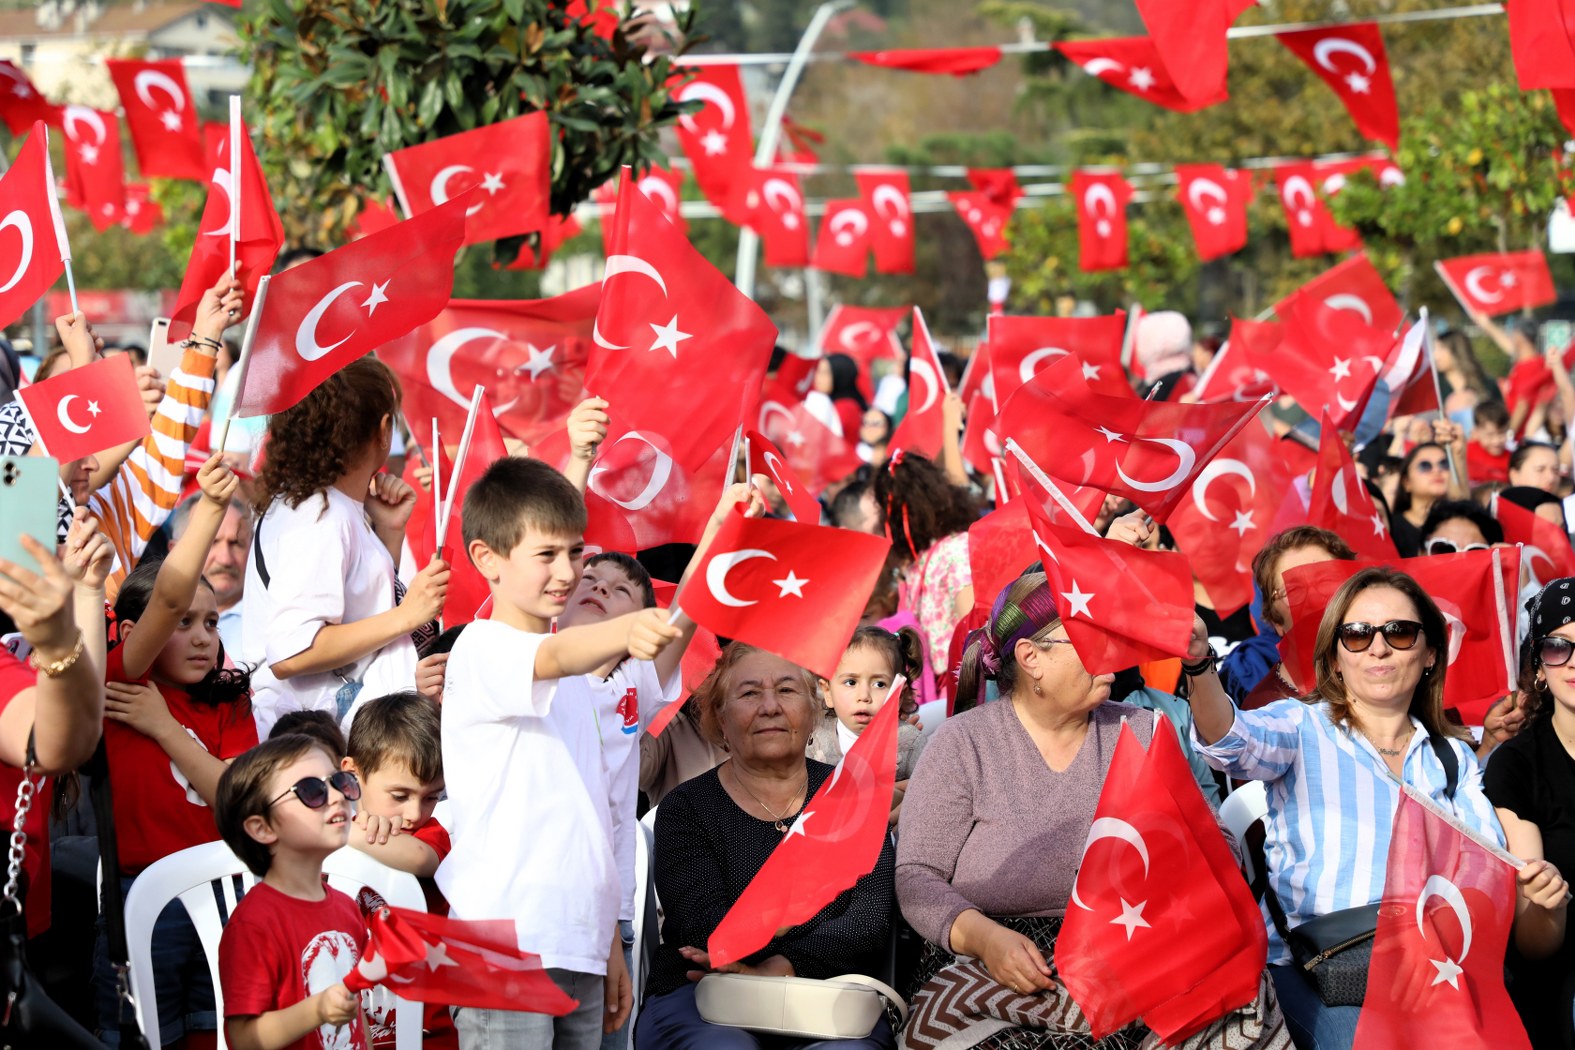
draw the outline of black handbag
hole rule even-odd
[[[1312,984],[1325,1006],[1361,1006],[1364,1000],[1379,907],[1376,903],[1321,915],[1291,928],[1276,893],[1265,877],[1263,898],[1275,926],[1297,965]],[[1446,773],[1445,797],[1452,799],[1457,788],[1459,771],[1458,759],[1446,739],[1431,734],[1428,740]]]

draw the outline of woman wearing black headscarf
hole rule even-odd
[[[840,426],[841,435],[850,442],[858,440],[863,413],[869,404],[858,384],[859,364],[847,354],[831,353],[818,363],[813,383],[813,391],[829,399]]]

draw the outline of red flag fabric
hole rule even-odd
[[[1359,253],[1345,260],[1304,284],[1296,292],[1275,304],[1274,310],[1284,318],[1284,309],[1299,292],[1315,298],[1329,308],[1351,311],[1359,315],[1369,325],[1387,332],[1397,332],[1404,319],[1404,312],[1365,253]]]
[[[1076,362],[1065,360],[1038,373],[1012,396],[1000,412],[998,431],[1013,438],[1049,474],[1080,485],[1091,485],[1135,501],[1161,523],[1189,493],[1191,486],[1208,464],[1259,411],[1264,403],[1188,404],[1146,401],[1133,396],[1115,397],[1094,392],[1082,378]]]
[[[974,591],[974,607],[988,612],[1003,589],[1044,556],[1035,542],[1026,499],[1014,499],[975,522],[968,530],[969,562]]]
[[[65,140],[67,203],[85,212],[94,227],[101,232],[119,222],[123,216],[125,200],[125,176],[118,117],[115,113],[69,104],[61,109],[61,122]]]
[[[1232,318],[1230,337],[1215,355],[1192,391],[1197,400],[1204,403],[1230,399],[1254,400],[1275,390],[1275,385],[1263,365],[1269,356],[1278,349],[1282,336],[1280,324],[1273,322],[1258,322]]]
[[[378,356],[400,376],[406,414],[415,423],[437,417],[444,433],[458,439],[474,387],[484,385],[495,402],[494,413],[503,432],[532,445],[561,430],[569,413],[582,397],[584,374],[595,316],[601,300],[601,286],[596,283],[544,301],[453,300],[429,322],[377,349]]]
[[[994,66],[1002,59],[1000,48],[987,46],[937,49],[916,49],[848,52],[848,57],[872,66],[919,73],[960,76],[970,75]]]
[[[1323,414],[1317,463],[1311,482],[1308,523],[1335,532],[1343,538],[1360,557],[1382,560],[1397,558],[1397,552],[1385,518],[1364,486],[1345,443],[1325,410]]]
[[[1545,257],[1539,249],[1514,253],[1473,255],[1443,260],[1436,264],[1441,275],[1457,298],[1469,309],[1492,315],[1540,307],[1554,302],[1557,296]]]
[[[370,351],[403,336],[436,316],[448,303],[453,279],[453,259],[463,240],[466,209],[473,201],[467,192],[444,205],[283,272],[270,280],[232,414],[239,417],[278,413],[294,405],[335,371]]]
[[[1226,89],[1228,59],[1226,33],[1238,12],[1228,0],[1136,0],[1136,6],[1166,68],[1181,94],[1190,99],[1213,99]]]
[[[788,464],[786,455],[773,442],[758,431],[750,429],[744,435],[748,450],[748,471],[750,475],[763,474],[772,479],[795,521],[808,524],[820,524],[821,507],[805,483]]]
[[[1089,1021],[1095,1039],[1102,1039],[1140,1018],[1167,1045],[1178,1045],[1189,1035],[1254,999],[1267,953],[1267,937],[1260,913],[1209,808],[1201,796],[1169,722],[1157,715],[1147,753],[1129,726],[1122,727],[1084,848],[1071,902],[1056,945],[1055,960],[1060,977]]]
[[[914,272],[915,238],[908,175],[904,170],[855,169],[854,175],[871,221],[869,242],[874,254],[876,272],[884,274],[908,274]]]
[[[126,186],[126,197],[123,220],[121,224],[137,235],[146,235],[163,222],[162,208],[151,199],[150,188],[146,182],[128,182]]]
[[[9,60],[0,60],[0,121],[4,122],[13,136],[23,134],[37,121],[53,123],[60,119],[60,107],[48,102],[22,69]]]
[[[1518,673],[1516,610],[1520,552],[1511,547],[1444,555],[1328,562],[1296,567],[1285,573],[1286,600],[1294,624],[1280,645],[1285,673],[1302,691],[1313,691],[1316,636],[1323,612],[1339,587],[1360,569],[1375,564],[1387,565],[1411,575],[1440,608],[1449,629],[1444,705],[1457,710],[1466,724],[1479,726],[1491,705],[1515,690]]]
[[[1277,39],[1335,91],[1363,135],[1383,142],[1391,149],[1399,149],[1399,115],[1385,47],[1378,25],[1372,22],[1354,22],[1275,34]]]
[[[8,325],[24,314],[64,273],[64,257],[69,253],[48,152],[47,130],[42,122],[36,122],[9,170],[0,176],[0,277],[0,327]]]
[[[1368,971],[1367,988],[1357,1024],[1352,1050],[1388,1050],[1393,1047],[1487,1047],[1530,1050],[1531,1044],[1505,985],[1503,960],[1514,919],[1517,898],[1515,867],[1407,793],[1400,796],[1389,843],[1384,890]]]
[[[65,463],[147,436],[151,428],[128,354],[115,354],[18,390],[16,395],[47,455]]]
[[[490,589],[485,579],[469,559],[463,539],[463,501],[468,490],[494,462],[509,455],[490,398],[483,392],[465,461],[462,467],[450,461],[446,448],[437,451],[443,462],[442,493],[444,504],[451,507],[451,516],[443,542],[448,551],[451,574],[442,615],[444,626],[450,627],[471,622],[490,596]],[[411,549],[422,566],[436,553],[436,538],[434,534],[423,550]],[[444,431],[444,440],[457,444],[463,433],[462,429]]]
[[[871,224],[870,215],[863,199],[833,199],[826,202],[819,231],[817,235],[811,265],[818,270],[854,277],[866,276],[871,245]]]
[[[993,472],[995,461],[1004,454],[1004,447],[999,430],[998,410],[993,399],[982,391],[973,396],[968,402],[962,448],[963,458],[983,475],[988,476]]]
[[[1127,322],[1126,313],[1118,311],[1113,314],[1093,317],[1031,317],[992,314],[987,320],[987,340],[990,350],[989,361],[995,397],[1004,403],[1021,386],[1041,370],[1070,355],[1080,363],[1082,379],[1094,390],[1122,398],[1133,393],[1121,363],[1121,348]]]
[[[970,184],[995,204],[1005,207],[1012,206],[1026,194],[1017,181],[1015,173],[1012,168],[966,168],[965,173]]]
[[[1529,582],[1539,588],[1564,577],[1575,576],[1575,554],[1568,535],[1559,525],[1517,505],[1495,496],[1493,506],[1495,515],[1503,529],[1505,542],[1521,547],[1522,562]]]
[[[362,205],[350,229],[350,240],[356,240],[388,228],[401,221],[386,201],[368,198]]]
[[[1188,556],[1192,569],[1222,619],[1251,603],[1254,596],[1251,563],[1274,531],[1275,516],[1292,492],[1293,472],[1273,437],[1262,426],[1249,425],[1200,473],[1191,490],[1191,499],[1180,504],[1167,523],[1180,549]]]
[[[178,341],[189,335],[203,293],[217,282],[229,269],[229,243],[231,231],[231,193],[239,193],[239,224],[235,257],[244,294],[243,314],[250,313],[259,281],[270,270],[284,242],[283,225],[273,205],[266,179],[253,151],[250,137],[243,123],[239,134],[241,186],[232,187],[229,135],[222,137],[220,154],[211,173],[208,196],[170,324],[169,339]]]
[[[682,483],[667,487],[676,466],[680,481],[704,478],[705,491],[724,480],[725,463],[708,472],[706,463],[730,450],[732,437],[756,401],[777,331],[763,311],[719,272],[663,216],[660,209],[636,189],[627,172],[620,187],[614,244],[618,251],[608,258],[586,377],[586,390],[608,401],[613,422],[587,495],[592,519],[605,537],[636,538],[638,546],[604,542],[613,549],[638,549],[666,542],[695,542],[714,503],[681,493]],[[655,455],[647,471],[613,470],[620,444],[625,455]],[[649,474],[640,485],[614,484],[620,475]]]
[[[1168,72],[1152,39],[1141,36],[1056,42],[1053,47],[1089,74],[1112,86],[1167,109],[1179,112],[1193,112],[1226,100],[1229,96],[1224,78],[1220,79],[1212,94],[1191,98],[1181,92]]]
[[[1006,233],[1013,209],[1009,206],[1003,206],[991,201],[987,195],[978,191],[956,191],[947,193],[947,198],[973,234],[984,259],[991,260],[1003,253],[1009,244]]]
[[[1506,5],[1513,60],[1521,90],[1575,88],[1575,3],[1570,0],[1516,0]]]
[[[682,190],[684,175],[682,171],[653,166],[636,181],[637,188],[649,199],[660,207],[665,217],[682,233],[688,233],[688,224],[681,212]],[[608,191],[608,205],[616,204],[616,186],[609,182],[605,187]],[[603,221],[604,234],[611,229],[611,223]]]
[[[1434,381],[1428,346],[1427,321],[1419,320],[1411,326],[1397,343],[1383,366],[1380,381],[1390,393],[1389,417],[1414,415],[1439,410],[1438,387]]]
[[[852,357],[859,366],[858,384],[868,400],[873,398],[874,390],[872,368],[874,362],[884,359],[901,360],[902,347],[895,330],[909,312],[909,307],[862,307],[839,304],[831,309],[819,337],[822,354],[841,353]]]
[[[196,110],[180,59],[142,60],[108,58],[105,62],[120,98],[143,178],[159,177],[202,181],[208,174]]]
[[[1192,231],[1200,259],[1207,261],[1229,255],[1245,247],[1248,238],[1247,211],[1254,194],[1250,172],[1227,169],[1217,164],[1189,164],[1175,167],[1178,180],[1177,195]]]
[[[1284,323],[1281,346],[1265,366],[1282,390],[1290,395],[1310,414],[1325,409],[1339,430],[1355,430],[1395,344],[1392,334],[1367,324],[1356,311],[1332,308],[1304,292],[1297,292],[1276,308]]]
[[[761,518],[752,520],[739,513],[727,517],[678,602],[688,616],[720,636],[756,644],[829,680],[860,618],[891,545],[887,538],[848,530]]]
[[[875,869],[888,834],[887,824],[896,778],[899,713],[898,692],[895,688],[816,794],[807,800],[800,815],[707,940],[707,951],[713,967],[722,967],[754,954],[773,940],[777,930],[808,921]]]
[[[345,977],[345,986],[357,994],[381,984],[408,1000],[452,1006],[499,1009],[564,1016],[580,1005],[560,990],[543,967],[539,956],[519,950],[514,920],[461,920],[405,908],[385,907],[369,916],[369,939],[356,967]]]
[[[750,113],[738,67],[734,65],[708,65],[683,70],[682,75],[693,77],[673,90],[673,99],[678,102],[703,102],[698,112],[681,115],[677,128],[677,136],[681,147],[691,163],[695,179],[706,199],[719,208],[728,220],[741,225],[749,218],[734,206],[738,184],[747,179],[752,165],[753,143],[750,128]]]
[[[933,459],[939,456],[944,440],[944,399],[950,391],[945,374],[921,311],[916,306],[913,311],[912,351],[909,362],[909,381],[907,410],[892,436],[889,444],[890,450],[907,449]]]
[[[574,214],[564,217],[549,215],[544,228],[521,245],[520,253],[513,262],[503,268],[510,270],[540,270],[545,268],[553,253],[565,242],[579,235],[583,229]],[[532,238],[536,243],[533,249],[531,242]]]
[[[1338,224],[1316,188],[1321,178],[1317,165],[1307,161],[1295,161],[1282,164],[1273,169],[1287,223],[1293,257],[1301,258],[1354,249],[1361,243],[1354,233]]]
[[[1086,273],[1124,268],[1128,265],[1128,245],[1126,208],[1133,194],[1132,187],[1121,174],[1112,172],[1097,173],[1079,169],[1073,173],[1070,188],[1078,207],[1079,251],[1079,268]]]
[[[391,152],[385,155],[385,165],[406,215],[413,217],[447,202],[452,197],[474,186],[479,191],[472,197],[465,239],[466,244],[482,243],[545,229],[549,215],[551,149],[549,125],[545,112],[535,112]]]
[[[817,493],[829,485],[845,478],[864,464],[856,452],[854,440],[844,438],[831,430],[799,400],[781,401],[769,397],[761,400],[756,428],[781,450],[791,471],[807,481],[812,492]]]
[[[734,205],[736,212],[747,217],[747,224],[760,236],[764,250],[764,261],[767,266],[802,268],[810,263],[807,212],[797,175],[782,168],[753,168],[736,184],[735,191],[744,198]]]

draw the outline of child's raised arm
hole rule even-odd
[[[564,475],[582,495],[586,492],[590,473],[599,445],[607,436],[610,418],[607,412],[608,401],[591,396],[582,401],[571,411],[565,424],[571,448],[571,456],[563,471]]]
[[[659,609],[649,608],[601,622],[567,628],[547,637],[537,648],[533,672],[535,680],[554,679],[589,674],[608,662],[627,655],[636,659],[655,660],[662,651],[681,636],[679,628],[667,622],[667,614]]]

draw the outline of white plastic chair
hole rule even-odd
[[[1231,793],[1222,804],[1219,811],[1221,821],[1236,839],[1241,848],[1243,870],[1249,884],[1256,878],[1256,872],[1251,853],[1246,846],[1246,832],[1251,826],[1267,817],[1267,797],[1264,783],[1257,781],[1250,781]]]
[[[922,737],[927,741],[934,731],[946,717],[947,702],[943,699],[919,705],[918,713],[922,726]]]
[[[240,900],[258,881],[224,842],[216,841],[177,852],[154,863],[138,875],[126,899],[125,916],[132,993],[136,1000],[139,1023],[151,1048],[161,1048],[150,941],[156,920],[169,903],[178,898],[190,916],[207,957],[219,1020],[218,1050],[227,1050],[223,1021],[223,998],[218,969],[218,948],[223,928]],[[366,855],[347,847],[330,856],[323,866],[332,887],[354,898],[363,886],[376,890],[388,904],[424,911],[425,900],[416,877],[389,868]],[[422,1004],[396,999],[396,1050],[420,1050],[422,1042]]]
[[[634,899],[636,911],[632,922],[634,935],[631,951],[631,982],[633,1005],[626,1030],[629,1035],[629,1045],[632,1050],[634,1026],[638,1015],[648,972],[652,948],[647,939],[647,917],[654,913],[654,885],[651,878],[651,867],[653,832],[650,824],[640,821],[636,828],[635,887]]]

